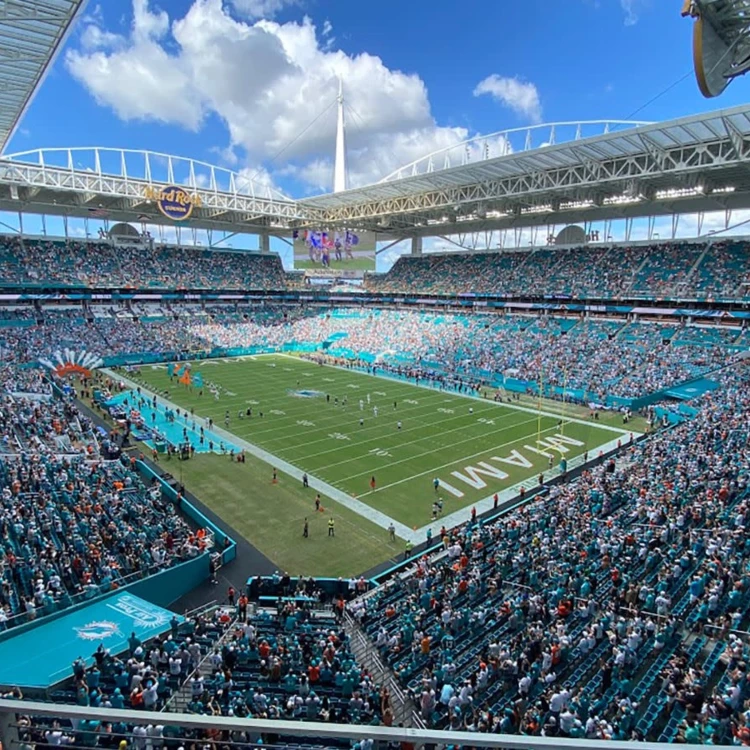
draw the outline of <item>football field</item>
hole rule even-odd
[[[157,394],[169,393],[168,399],[182,408],[194,409],[196,417],[209,418],[239,440],[233,441],[242,448],[244,441],[269,453],[268,462],[290,465],[325,483],[341,495],[378,512],[375,522],[382,526],[384,517],[413,530],[431,524],[433,503],[441,500],[444,517],[519,486],[534,486],[541,471],[557,470],[562,457],[569,462],[586,451],[593,457],[600,448],[628,438],[624,429],[523,406],[496,403],[490,399],[473,398],[347,369],[324,366],[290,356],[266,355],[257,357],[192,363],[192,374],[201,373],[204,394],[170,379],[165,365],[143,366],[138,381]],[[250,408],[253,416],[237,416]]]

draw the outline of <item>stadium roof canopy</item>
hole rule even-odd
[[[66,37],[75,15],[87,0],[1,0],[0,5],[0,154],[4,150]]]
[[[420,236],[605,219],[718,210],[750,206],[750,104],[734,108],[600,135],[441,169],[433,154],[410,166],[414,176],[401,177],[403,170],[374,185],[302,201],[302,205],[322,212],[326,224],[355,226]]]
[[[295,201],[265,186],[225,169],[193,160],[149,152],[99,148],[77,149],[45,149],[0,157],[0,210],[163,224],[172,223],[160,212],[154,195],[169,185],[183,187],[194,197],[193,211],[180,226],[286,236],[296,228],[326,229],[345,228],[385,232],[390,238],[446,235],[496,230],[750,208],[750,106],[746,105],[657,124],[623,123],[612,131],[589,135],[577,128],[581,136],[562,143],[548,137],[540,147],[518,150],[505,141],[495,152],[462,144],[473,159],[454,167],[441,151],[423,158],[376,184],[357,189]]]

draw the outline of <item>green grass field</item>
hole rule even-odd
[[[375,271],[375,258],[373,253],[372,257],[356,257],[340,261],[335,260],[335,257],[331,257],[329,269],[334,270]],[[294,262],[294,270],[319,269],[323,268],[320,262],[316,262],[306,259],[295,257]]]
[[[325,513],[316,513],[314,509],[314,490],[302,488],[300,482],[282,473],[276,486],[269,483],[269,466],[249,455],[245,464],[232,463],[226,457],[213,454],[200,454],[192,461],[173,463],[166,468],[181,473],[185,486],[281,569],[293,574],[332,577],[358,575],[389,559],[395,562],[396,557],[403,554],[405,543],[400,539],[390,543],[388,532],[333,500],[325,499]],[[327,536],[327,522],[331,515],[336,519],[336,536],[332,539]],[[305,540],[301,534],[306,517],[309,523],[309,537]]]
[[[158,394],[168,389],[170,400],[224,426],[225,411],[230,413],[229,431],[411,528],[429,524],[434,496],[433,479],[439,477],[446,515],[528,479],[533,483],[539,472],[549,467],[549,458],[538,451],[552,455],[556,466],[562,454],[569,459],[618,438],[621,434],[594,422],[561,420],[557,415],[540,416],[528,403],[525,409],[414,386],[408,383],[337,368],[326,367],[292,357],[272,356],[196,363],[192,372],[201,372],[205,385],[203,396],[169,380],[165,366],[142,367],[139,381]],[[208,471],[199,496],[211,493],[214,487]],[[238,419],[238,410],[253,409],[253,418]],[[369,485],[372,475],[376,478],[375,490]]]

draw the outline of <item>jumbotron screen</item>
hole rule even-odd
[[[350,230],[323,231],[299,230],[293,235],[294,265],[296,270],[319,269],[362,271],[374,271],[376,262],[376,250],[378,239],[384,240],[388,238],[372,232],[361,232]]]

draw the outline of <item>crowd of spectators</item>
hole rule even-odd
[[[109,242],[50,241],[24,240],[13,237],[0,237],[0,283],[15,285],[46,285],[97,288],[106,287],[137,288],[274,290],[285,288],[284,274],[278,255],[217,250],[205,250],[192,247],[160,246],[153,247],[116,245]]]
[[[474,521],[443,533],[443,553],[419,559],[409,576],[398,576],[348,608],[414,699],[425,723],[432,726],[473,731],[573,737],[747,744],[750,722],[744,709],[750,690],[746,628],[750,618],[750,552],[746,531],[750,522],[750,367],[743,365],[722,372],[720,389],[701,398],[697,418],[632,447],[621,457],[603,462],[569,482],[552,488],[548,496],[489,522]]]
[[[750,244],[740,240],[710,243],[671,242],[646,245],[549,249],[539,249],[532,252],[506,251],[490,253],[430,255],[419,257],[402,256],[387,274],[367,276],[366,283],[369,290],[390,293],[472,294],[507,296],[537,296],[613,298],[641,297],[740,298],[746,295],[750,276]]]
[[[463,316],[385,310],[373,312],[340,311],[336,314],[309,315],[269,325],[251,321],[232,326],[208,322],[193,329],[195,334],[217,346],[236,347],[252,345],[278,346],[290,341],[318,344],[331,340],[330,353],[359,358],[364,354],[389,364],[401,362],[445,368],[474,378],[508,376],[530,383],[586,392],[590,398],[602,400],[608,395],[630,398],[655,392],[723,366],[734,354],[726,345],[740,334],[736,328],[713,334],[711,329],[683,327],[672,334],[683,339],[675,345],[654,326],[655,336],[649,324],[629,324],[623,321],[481,315]],[[640,341],[641,335],[651,335],[654,340]]]
[[[330,342],[330,353],[349,358],[439,368],[442,373],[495,381],[508,377],[527,382],[531,391],[539,386],[582,392],[587,400],[603,401],[608,396],[636,398],[705,374],[728,363],[742,347],[739,329],[689,325],[671,326],[615,320],[479,314],[471,315],[426,313],[414,311],[341,309],[325,310],[304,307],[243,309],[230,305],[222,310],[217,306],[183,315],[141,315],[113,310],[99,311],[95,317],[83,318],[80,311],[44,311],[43,322],[32,326],[0,328],[0,353],[6,361],[32,362],[65,347],[102,356],[167,352],[190,355],[217,349],[278,348],[291,343],[317,346]]]
[[[736,298],[745,296],[750,279],[750,249],[746,241],[731,240],[708,243],[680,241],[625,245],[450,254],[401,257],[388,273],[367,276],[366,287],[373,291],[397,293],[482,294],[505,296],[656,297]],[[168,246],[126,246],[103,242],[23,240],[0,235],[0,283],[12,285],[48,285],[101,287],[245,290],[276,290],[305,288],[304,279],[293,272],[285,275],[278,255]]]
[[[135,472],[117,461],[104,461],[92,455],[45,453],[4,454],[0,459],[0,533],[1,555],[0,623],[5,628],[66,607],[75,601],[114,589],[126,581],[145,576],[202,553],[201,544],[185,521],[175,512],[174,506],[161,498],[160,490],[145,488]]]
[[[190,526],[175,512],[174,505],[162,499],[159,487],[145,487],[137,472],[122,460],[103,460],[102,448],[106,440],[69,397],[52,398],[49,384],[40,371],[6,366],[0,371],[0,596],[0,628],[7,628],[66,607],[76,600],[106,592],[135,577],[142,577],[197,555],[203,551]]]
[[[18,368],[65,346],[103,355],[327,343],[333,355],[389,365],[399,363],[488,378],[504,377],[583,391],[596,398],[644,395],[712,371],[720,387],[697,400],[697,415],[550,489],[542,498],[497,519],[443,530],[441,555],[419,558],[410,575],[398,577],[348,608],[413,699],[425,724],[442,728],[598,739],[656,739],[750,744],[750,715],[742,711],[750,692],[750,645],[744,639],[750,619],[750,494],[750,367],[734,354],[748,343],[747,333],[731,328],[544,316],[455,315],[393,310],[211,307],[182,311],[145,308],[8,311],[0,333],[0,547],[0,629],[25,622],[203,553],[203,543],[156,488],[148,488],[124,460],[101,460],[96,430],[69,400],[52,400],[48,383],[38,370]],[[58,699],[93,706],[163,708],[187,679],[187,711],[200,714],[373,724],[393,722],[390,698],[355,661],[340,622],[289,600],[275,612],[250,616],[240,602],[237,622],[221,609],[215,619],[197,618],[146,644],[133,640],[124,659],[98,649],[93,667],[75,664],[73,683]],[[393,291],[525,293],[535,290],[573,294],[600,292],[669,295],[674,291],[723,295],[740,293],[749,265],[744,244],[723,244],[568,250],[402,259],[376,288]],[[272,289],[284,284],[278,260],[249,260],[158,248],[150,255],[108,246],[36,244],[31,248],[7,240],[0,249],[0,266],[9,278],[70,284],[166,285]],[[52,744],[108,744],[132,732],[139,750],[164,746],[170,728],[101,725],[93,721],[71,728],[52,725],[37,741]],[[202,746],[208,738],[197,734],[186,738]]]
[[[73,665],[73,676],[66,684],[50,692],[51,701],[82,706],[173,712],[177,711],[210,716],[331,722],[340,724],[391,725],[394,716],[388,689],[379,688],[367,671],[356,664],[340,620],[311,607],[310,602],[292,598],[279,602],[275,612],[267,608],[250,615],[244,591],[238,596],[231,590],[231,606],[221,606],[183,620],[173,616],[169,631],[143,642],[132,633],[125,653],[113,654],[100,645],[93,654],[93,663],[79,658]],[[148,724],[114,723],[88,719],[73,724],[57,721],[34,722],[26,716],[19,723],[19,739],[25,743],[110,747],[156,748],[166,744],[191,742],[201,746],[218,741],[218,735],[200,730],[180,729],[169,722],[165,713],[163,723]],[[230,740],[248,745],[262,740],[250,732],[233,732]],[[262,738],[270,744],[284,743],[281,736]],[[289,737],[290,747],[300,742]]]

